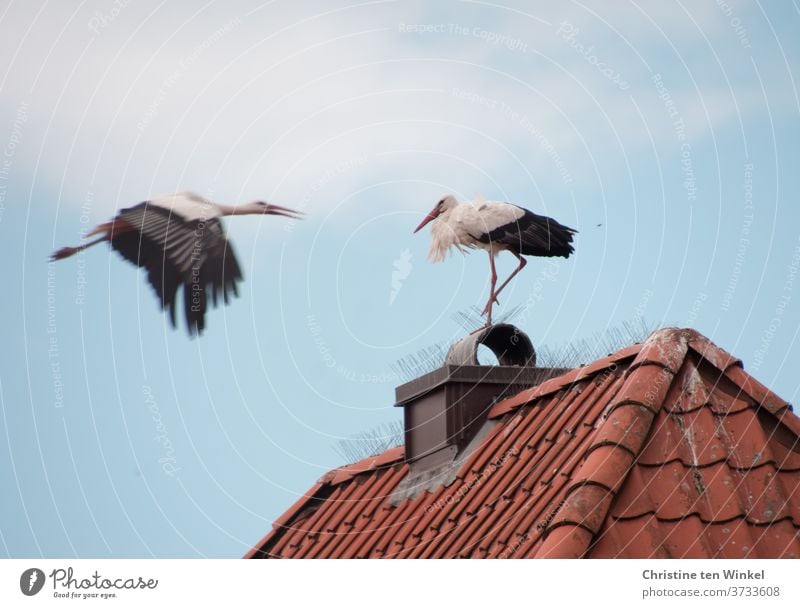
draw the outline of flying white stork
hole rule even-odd
[[[491,271],[491,283],[489,299],[482,313],[487,316],[487,326],[492,325],[492,308],[499,294],[511,280],[527,264],[522,255],[546,257],[568,257],[574,250],[572,245],[573,235],[578,232],[548,217],[539,215],[511,203],[486,201],[479,194],[475,200],[460,205],[454,196],[448,195],[441,199],[414,231],[416,233],[431,221],[435,221],[431,229],[432,240],[427,259],[434,263],[442,261],[452,246],[465,254],[465,249],[479,248],[488,251]],[[513,253],[519,261],[519,265],[496,290],[497,275],[495,267],[494,256],[504,249]]]
[[[162,309],[168,309],[172,326],[176,327],[176,307],[179,287],[183,287],[183,303],[189,335],[200,334],[204,330],[208,295],[216,307],[219,295],[227,305],[230,294],[238,295],[237,283],[244,278],[232,248],[226,237],[220,217],[236,215],[278,215],[299,219],[300,213],[287,208],[261,201],[229,206],[215,203],[191,192],[184,192],[159,196],[120,211],[111,221],[98,225],[84,237],[102,235],[77,247],[63,247],[51,255],[51,261],[64,259],[105,240],[127,260],[147,270],[149,280],[161,303]]]

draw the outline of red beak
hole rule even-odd
[[[438,214],[435,208],[427,215],[419,225],[413,232],[414,233],[419,231],[426,225],[431,221],[437,218]]]
[[[272,204],[268,204],[264,214],[277,215],[288,217],[294,219],[302,219],[303,212],[292,210],[292,209]]]

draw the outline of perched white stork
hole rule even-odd
[[[448,195],[441,199],[414,231],[416,233],[430,222],[435,220],[431,230],[432,239],[428,259],[434,263],[442,261],[452,246],[465,254],[465,249],[479,248],[488,251],[491,273],[490,297],[483,311],[487,318],[487,326],[492,324],[492,307],[497,301],[497,296],[510,281],[527,264],[522,255],[546,257],[568,257],[574,250],[572,245],[573,235],[578,232],[548,217],[539,215],[511,203],[487,201],[478,195],[475,201],[459,204],[454,196]],[[512,253],[519,259],[519,265],[496,290],[497,277],[494,256],[504,249]]]
[[[229,206],[215,203],[191,192],[184,192],[156,197],[121,211],[110,221],[99,225],[87,234],[85,238],[100,234],[99,238],[76,247],[64,247],[52,254],[51,261],[64,259],[105,240],[127,260],[147,270],[149,280],[161,303],[162,309],[168,309],[172,326],[176,327],[176,308],[178,289],[183,286],[183,303],[189,335],[200,334],[204,330],[208,295],[216,307],[219,295],[227,305],[230,294],[238,295],[237,284],[243,277],[238,261],[227,239],[220,217],[236,215],[278,215],[299,219],[300,212],[261,201]]]

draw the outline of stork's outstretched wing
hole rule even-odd
[[[237,282],[242,280],[242,273],[232,248],[225,235],[223,227],[218,218],[187,220],[165,208],[144,202],[133,207],[121,210],[114,222],[124,222],[129,229],[116,232],[111,240],[112,247],[130,262],[146,269],[149,280],[159,298],[163,309],[168,310],[172,326],[176,326],[176,310],[179,288],[183,286],[183,304],[189,334],[201,333],[205,325],[204,319],[209,295],[215,307],[220,296],[227,305],[230,294],[238,295]]]

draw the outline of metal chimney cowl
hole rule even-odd
[[[405,449],[406,459],[415,471],[435,469],[452,463],[481,429],[492,406],[497,401],[543,381],[543,372],[553,372],[535,368],[536,355],[530,339],[514,325],[498,324],[464,338],[451,347],[442,367],[396,388],[396,406],[404,407]],[[497,357],[499,365],[479,365],[477,355],[479,345],[487,346]]]

